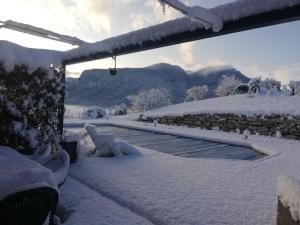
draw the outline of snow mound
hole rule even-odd
[[[150,111],[144,113],[145,116],[155,117],[164,116],[181,116],[187,114],[206,114],[204,113],[213,114],[231,114],[251,116],[258,115],[270,115],[274,114],[283,115],[300,115],[300,95],[290,96],[282,96],[278,97],[264,96],[238,95],[234,96],[222,97],[198,101],[196,102],[190,102],[173,105],[164,107]]]
[[[115,140],[115,139],[114,135],[106,134],[101,134],[97,132],[96,127],[95,125],[87,124],[84,127],[94,143],[96,147],[96,153],[94,153],[98,156],[113,156],[132,155],[139,155],[139,151],[129,144],[119,139]]]
[[[300,183],[292,178],[285,176],[281,176],[283,177],[279,177],[277,184],[277,189],[280,200],[284,206],[284,207],[289,208],[291,214],[294,221],[300,221]]]

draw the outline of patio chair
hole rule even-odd
[[[58,200],[58,192],[54,188],[46,187],[39,187],[28,190],[21,191],[10,195],[3,199],[0,203],[0,225],[43,225],[49,214],[49,225],[54,225],[53,218]]]

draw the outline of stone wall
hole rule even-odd
[[[267,116],[263,115],[249,116],[229,114],[199,114],[197,115],[171,116],[155,117],[149,117],[141,119],[139,121],[148,122],[152,122],[156,119],[161,124],[173,125],[204,128],[210,130],[215,129],[219,129],[227,132],[240,130],[241,133],[247,128],[252,134],[269,135],[276,136],[276,131],[280,131],[283,137],[293,139],[300,139],[300,116],[282,115],[273,115]]]

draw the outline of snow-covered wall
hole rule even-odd
[[[256,134],[269,136],[270,135],[274,136],[287,138],[292,139],[300,139],[300,116],[282,115],[272,115],[268,116],[262,115],[251,116],[228,114],[205,114],[187,114],[180,116],[167,116],[157,117],[145,116],[138,120],[145,122],[152,122],[155,120],[162,124],[193,127],[198,127],[202,129],[206,129],[211,130],[218,129],[227,132],[238,132],[243,133],[243,131],[247,129],[252,134]]]

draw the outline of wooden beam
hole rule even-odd
[[[234,21],[225,22],[223,28],[220,32],[213,32],[210,28],[210,30],[199,29],[192,31],[187,31],[174,34],[162,38],[158,41],[148,40],[143,42],[140,44],[128,45],[117,49],[113,49],[111,53],[105,52],[98,52],[85,56],[77,57],[64,60],[65,65],[80,63],[95,60],[111,57],[112,55],[116,56],[139,52],[168,46],[192,41],[215,37],[228,34],[254,29],[295,21],[300,20],[300,4],[295,6],[286,8],[281,10],[277,10],[252,16],[245,17],[241,19]]]

